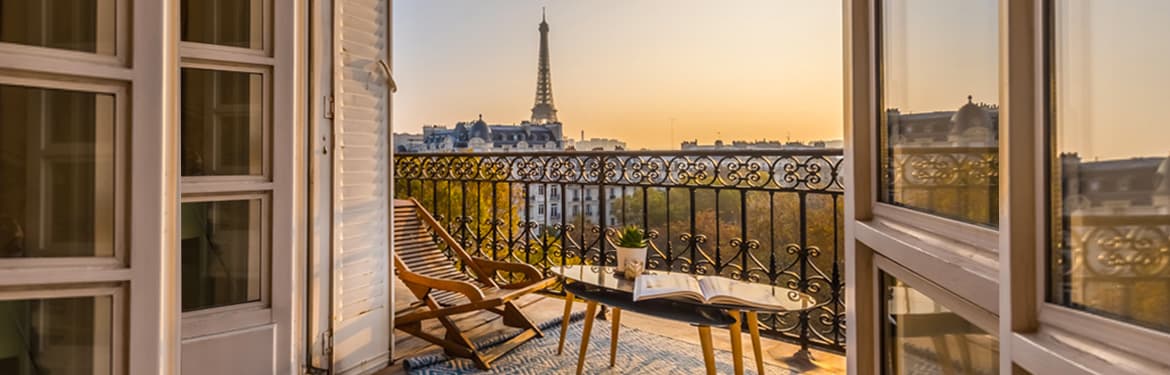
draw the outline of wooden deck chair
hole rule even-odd
[[[440,346],[450,355],[472,359],[480,369],[489,369],[493,360],[531,339],[544,336],[539,328],[523,314],[513,301],[524,295],[544,289],[556,281],[552,278],[544,278],[537,268],[526,264],[502,262],[470,256],[454,238],[414,199],[394,201],[395,216],[394,223],[395,249],[394,258],[397,276],[420,301],[423,306],[401,316],[396,316],[395,328]],[[485,310],[501,315],[505,326],[525,329],[519,335],[501,344],[484,351],[479,350],[460,330],[451,319],[452,315]],[[442,338],[423,331],[422,321],[436,318],[446,330]],[[500,285],[491,278],[500,271],[524,275],[523,281]],[[445,254],[434,240],[433,234],[448,246],[454,259]],[[460,262],[470,274],[461,272],[455,261]]]

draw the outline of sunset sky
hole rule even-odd
[[[842,76],[842,15],[839,1],[745,0],[729,1],[695,0],[556,1],[552,0],[395,0],[393,24],[393,66],[400,90],[394,97],[394,127],[396,132],[420,132],[424,123],[452,126],[457,122],[473,120],[481,113],[489,123],[513,124],[528,119],[534,102],[541,7],[547,7],[554,100],[567,135],[577,139],[582,129],[587,137],[619,138],[634,148],[677,149],[680,141],[697,139],[702,143],[722,140],[820,140],[841,138],[843,129]]]

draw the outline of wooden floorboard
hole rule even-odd
[[[621,326],[647,330],[651,329],[656,333],[699,345],[698,334],[694,327],[686,324],[634,313],[622,313]],[[401,365],[401,359],[414,356],[440,352],[439,347],[396,330],[394,362],[390,366],[375,375],[389,375],[406,374]],[[455,323],[473,339],[517,329],[504,326],[498,315],[490,312],[482,311],[458,316]],[[564,301],[559,297],[532,293],[518,300],[518,304],[533,322],[539,323],[558,317],[563,313]],[[841,355],[814,350],[813,355],[818,367],[797,373],[808,374],[845,374],[845,358]],[[790,343],[764,338],[762,344],[766,362],[790,369],[785,360],[800,348]],[[712,334],[715,349],[731,350],[731,341],[729,331],[725,329],[715,329]],[[750,338],[745,330],[742,340],[745,354],[744,363],[749,368],[754,368],[754,355],[751,350]],[[424,328],[441,336],[443,330],[436,320],[424,322]],[[573,311],[584,311],[585,303],[578,302],[573,305]],[[410,298],[410,293],[403,288],[395,295]],[[403,306],[410,302],[400,301],[396,306]]]

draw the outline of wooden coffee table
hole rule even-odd
[[[815,301],[806,294],[784,288],[776,287],[780,292],[795,296],[793,305],[784,310],[763,310],[751,307],[700,303],[687,299],[662,298],[635,302],[632,297],[634,282],[617,275],[615,267],[601,266],[578,265],[551,268],[550,270],[564,281],[566,295],[564,313],[557,353],[562,354],[574,297],[586,300],[587,307],[577,366],[577,375],[582,373],[590,335],[598,304],[609,306],[613,310],[610,352],[610,367],[614,366],[622,309],[646,315],[692,324],[698,328],[707,374],[715,374],[715,363],[711,337],[711,327],[726,327],[730,329],[735,374],[743,374],[743,359],[740,320],[746,317],[755,355],[758,374],[764,374],[764,367],[758,325],[758,313],[796,311],[815,307]],[[653,273],[661,271],[647,271]]]

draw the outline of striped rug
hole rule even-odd
[[[621,328],[615,367],[609,368],[610,327],[608,321],[595,321],[585,364],[584,372],[588,374],[706,374],[700,346],[668,337],[626,326]],[[559,336],[560,318],[539,324],[546,337],[531,340],[492,363],[492,371],[482,371],[477,369],[472,361],[459,358],[453,359],[441,353],[404,359],[403,366],[411,375],[448,374],[570,374],[575,372],[577,356],[583,325],[583,312],[572,315],[563,355],[555,355]],[[730,351],[716,349],[717,370],[721,375],[734,373]],[[750,342],[745,339],[745,374],[755,374],[755,365],[750,353]],[[482,340],[476,344],[483,349],[506,341],[512,335],[501,335]],[[795,374],[796,372],[767,364],[767,374]]]

